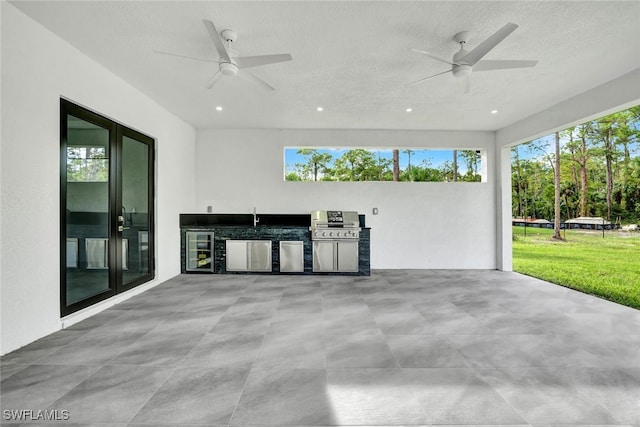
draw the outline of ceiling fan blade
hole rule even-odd
[[[538,60],[479,60],[473,67],[473,71],[485,71],[506,69],[521,68],[528,68],[533,67],[537,64]]]
[[[237,66],[242,69],[271,64],[280,62],[291,61],[293,57],[289,54],[274,54],[270,55],[248,56],[243,57],[239,57],[233,58]]]
[[[518,28],[518,25],[509,22],[495,33],[485,40],[463,57],[458,60],[463,60],[470,65],[474,65],[476,63],[510,34],[516,29]]]
[[[229,54],[225,46],[225,44],[215,26],[212,21],[208,20],[202,20],[217,50],[221,60],[229,62],[230,60]]]
[[[426,80],[437,76],[443,74],[451,72],[451,70],[447,70],[447,71],[442,72],[429,76],[413,82],[407,84],[404,86],[409,87],[418,84],[425,81]]]
[[[265,81],[260,78],[254,74],[248,71],[242,71],[238,72],[238,76],[240,76],[266,89],[267,90],[273,91],[276,89],[270,85]]]
[[[221,78],[223,76],[221,72],[219,71],[217,71],[209,80],[206,86],[209,89],[211,89]]]
[[[470,81],[469,76],[468,76],[457,79],[458,83],[461,93],[465,94],[470,92]]]
[[[427,55],[431,58],[450,65],[460,65],[449,61],[449,60],[438,57],[428,52],[412,48],[410,51]]]
[[[156,50],[153,50],[154,53],[164,55],[174,56],[189,59],[206,62],[219,63],[219,61],[210,59],[200,58],[190,56],[186,55],[169,52]]]

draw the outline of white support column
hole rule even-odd
[[[512,271],[512,211],[511,206],[512,202],[511,175],[511,151],[509,146],[496,147],[496,169],[495,167],[496,190],[496,269],[504,271]]]
[[[488,166],[487,168],[488,162],[488,150],[484,149],[485,150],[480,150],[481,170],[480,169],[481,181],[484,183],[489,182],[488,175]]]

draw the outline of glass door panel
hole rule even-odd
[[[153,177],[151,169],[153,164],[152,154],[152,142],[148,137],[138,136],[131,132],[127,132],[122,137],[121,160],[121,211],[119,217],[119,237],[129,244],[123,245],[122,276],[122,286],[125,288],[142,280],[151,274],[150,270],[152,253],[149,237],[151,221],[151,216],[153,201],[150,183]]]
[[[67,119],[66,173],[66,305],[69,306],[110,290],[108,241],[110,234],[109,218],[110,130],[68,114]]]

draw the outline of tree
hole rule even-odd
[[[300,149],[296,152],[306,157],[306,163],[300,165],[304,175],[309,175],[313,181],[318,181],[318,174],[326,172],[333,159],[331,154],[327,153],[322,153],[315,149],[308,149]]]
[[[406,170],[406,174],[408,178],[409,181],[413,181],[412,168],[411,161],[411,157],[414,153],[414,150],[407,149],[402,152],[408,155],[408,164]]]
[[[392,166],[392,160],[382,157],[379,149],[376,154],[378,154],[376,167],[377,171],[377,180],[384,181],[388,180],[392,177],[392,173],[389,168]]]
[[[593,154],[587,139],[592,127],[591,121],[566,130],[570,139],[566,147],[572,152],[572,160],[578,165],[580,177],[580,206],[579,215],[584,217],[589,216],[588,197],[588,176],[587,171],[588,163]],[[574,129],[578,139],[575,143],[573,139]]]
[[[596,143],[599,143],[599,150],[605,161],[605,183],[606,217],[609,221],[612,216],[612,199],[614,188],[614,182],[613,167],[618,157],[618,153],[616,149],[617,129],[619,124],[617,115],[613,114],[602,118],[596,121],[594,126],[591,127],[591,136]]]
[[[399,157],[399,150],[397,149],[393,149],[392,152],[393,160],[392,158],[393,166],[393,181],[399,181],[400,179]]]
[[[453,181],[456,182],[458,181],[458,174],[457,155],[457,150],[453,150],[453,167],[452,165],[453,171]]]
[[[517,202],[516,212],[512,216],[519,217],[524,217],[524,212],[523,203],[524,195],[522,175],[522,169],[521,162],[519,154],[519,145],[511,148],[513,170],[515,170],[515,177],[512,173],[512,186],[515,193],[515,197],[514,198]]]
[[[478,161],[479,157],[478,153],[474,150],[460,150],[459,155],[465,160],[467,171],[463,177],[463,181],[470,182],[478,182],[482,179],[478,173]],[[454,166],[454,170],[457,169],[457,161]]]
[[[353,149],[346,152],[338,159],[335,162],[335,172],[339,180],[346,181],[367,181],[376,180],[379,174],[377,162],[375,156],[371,151],[364,149]]]
[[[554,195],[554,232],[553,239],[563,240],[560,233],[561,215],[560,206],[561,208],[560,197],[560,136],[559,132],[555,132],[555,156],[554,179],[555,192]]]

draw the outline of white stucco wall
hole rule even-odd
[[[64,97],[144,133],[156,138],[157,174],[156,182],[157,278],[149,287],[180,273],[178,214],[194,209],[195,193],[194,187],[195,131],[190,125],[172,115],[118,77],[81,53],[6,2],[2,1],[1,25],[2,83],[1,106],[1,181],[2,208],[0,245],[2,261],[0,288],[1,332],[0,353],[4,354],[60,328],[59,297],[59,113],[59,98]],[[77,314],[76,319],[104,308],[104,304]]]
[[[254,205],[259,213],[307,213],[316,209],[355,210],[366,215],[367,225],[371,227],[371,266],[376,269],[389,268],[496,268],[494,176],[489,172],[486,183],[332,182],[283,182],[284,147],[316,146],[325,147],[386,147],[463,148],[487,149],[489,171],[493,168],[494,134],[490,132],[401,131],[343,130],[198,130],[197,145],[197,212],[205,212],[209,204],[216,213],[249,213]],[[371,215],[374,207],[379,208],[379,215]]]

